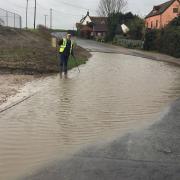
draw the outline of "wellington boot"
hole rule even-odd
[[[65,79],[69,79],[68,78],[67,72],[66,74],[64,74]]]
[[[62,73],[60,73],[60,79],[62,79],[63,75],[62,77]]]

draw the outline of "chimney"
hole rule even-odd
[[[87,12],[87,16],[89,16],[89,9]]]

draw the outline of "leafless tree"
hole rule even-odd
[[[106,17],[113,13],[115,13],[122,12],[125,8],[127,5],[127,0],[100,0],[99,6],[98,9],[98,14],[101,16],[106,16]]]

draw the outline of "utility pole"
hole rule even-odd
[[[8,26],[8,11],[6,11],[6,26]]]
[[[26,30],[27,28],[28,24],[27,26],[28,22],[28,0],[27,0],[26,9]]]
[[[53,9],[51,7],[50,12],[50,29],[52,29],[52,13]]]
[[[16,14],[14,12],[14,29],[16,26]]]
[[[47,16],[49,15],[44,15],[45,17],[45,27],[47,27],[46,24]]]
[[[36,27],[36,9],[37,3],[36,5],[36,0],[35,0],[35,4],[34,13],[34,30]]]

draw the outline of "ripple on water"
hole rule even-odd
[[[169,103],[180,96],[180,72],[178,68],[165,63],[145,60],[141,58],[115,54],[93,53],[93,56],[86,66],[81,67],[81,74],[78,75],[76,70],[71,71],[69,80],[60,80],[59,76],[49,79],[43,83],[44,89],[36,95],[24,102],[0,115],[0,145],[0,179],[11,179],[24,173],[28,173],[38,168],[43,166],[52,160],[62,158],[84,146],[97,141],[103,141],[109,138],[113,138],[140,127],[151,124],[153,119],[157,119],[157,114]]]

